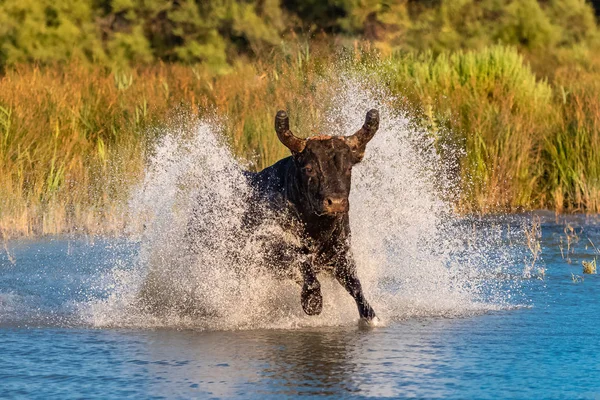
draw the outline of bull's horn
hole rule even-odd
[[[346,137],[346,141],[360,161],[363,158],[366,145],[373,137],[377,131],[379,126],[379,113],[377,109],[372,109],[366,113],[365,124],[353,135]]]
[[[294,153],[299,153],[303,151],[306,145],[306,139],[301,139],[293,135],[289,128],[289,118],[286,112],[282,110],[277,112],[275,119],[275,129],[278,137],[280,141]]]

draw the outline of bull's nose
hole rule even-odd
[[[344,212],[348,211],[349,203],[347,198],[339,197],[326,197],[323,202],[323,209],[325,213],[337,213]]]

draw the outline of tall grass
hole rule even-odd
[[[600,83],[599,79],[600,63],[591,72],[575,68],[562,70],[556,77],[556,101],[559,105],[559,117],[544,145],[547,179],[545,190],[552,199],[554,208],[559,211],[565,210],[598,212],[600,208]]]
[[[515,48],[493,47],[478,51],[447,53],[435,57],[428,53],[422,55],[404,54],[395,55],[387,65],[387,78],[395,91],[405,93],[422,116],[431,132],[452,146],[465,149],[459,160],[462,189],[458,206],[464,212],[485,212],[514,211],[536,208],[549,208],[558,211],[598,212],[600,208],[600,135],[600,60],[589,57],[584,61],[571,59],[558,68],[554,65],[551,81],[537,77]]]
[[[112,70],[75,64],[43,68],[24,66],[8,70],[0,80],[0,229],[8,235],[70,232],[80,230],[87,232],[119,232],[127,221],[123,213],[130,190],[143,174],[146,150],[161,130],[154,127],[167,127],[182,114],[193,117],[222,116],[224,130],[235,154],[246,160],[250,168],[260,169],[285,155],[287,150],[273,137],[272,118],[278,108],[288,109],[300,134],[308,134],[316,129],[321,108],[315,105],[319,93],[329,89],[319,83],[326,70],[311,60],[311,53],[305,49],[289,57],[283,57],[270,63],[238,64],[227,75],[218,75],[203,67],[161,64],[124,70]]]
[[[251,168],[260,169],[288,154],[273,134],[272,117],[278,108],[288,109],[299,134],[307,135],[320,130],[324,110],[339,75],[340,64],[329,48],[300,46],[254,62],[235,63],[227,73],[218,74],[201,66],[159,64],[116,70],[73,63],[40,68],[28,65],[8,69],[0,79],[0,232],[5,236],[81,231],[96,233],[119,233],[127,222],[125,207],[131,188],[142,178],[147,150],[161,132],[182,114],[194,117],[221,116],[223,131],[235,154]],[[554,68],[547,79],[536,75],[515,49],[499,46],[476,51],[430,54],[401,53],[374,61],[369,50],[362,51],[359,45],[345,69],[360,63],[401,99],[397,107],[409,107],[412,114],[435,138],[444,157],[456,157],[456,178],[462,183],[457,208],[464,212],[495,212],[537,208],[597,212],[600,208],[600,139],[598,131],[600,115],[600,68],[592,55],[584,62],[572,61],[568,68]],[[444,153],[447,147],[463,150]]]
[[[544,206],[538,190],[544,172],[541,162],[542,150],[540,145],[553,121],[552,89],[546,82],[538,80],[514,48],[494,47],[479,51],[444,53],[436,57],[429,53],[420,55],[402,54],[394,56],[388,65],[387,74],[394,91],[406,93],[413,104],[422,111],[432,133],[438,136],[440,141],[465,150],[464,155],[458,160],[463,180],[459,207],[465,211],[487,212]]]

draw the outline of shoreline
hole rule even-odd
[[[40,240],[62,238],[73,240],[88,239],[92,241],[96,239],[131,239],[143,235],[143,228],[133,228],[133,224],[127,224],[122,220],[118,227],[102,228],[95,224],[95,229],[73,227],[69,229],[30,233],[24,230],[15,229],[9,230],[0,222],[0,243],[25,240]],[[514,212],[504,212],[480,214],[466,214],[452,213],[455,223],[468,222],[495,222],[510,223],[513,218],[522,222],[521,218],[526,217],[532,220],[536,217],[539,224],[548,224],[552,223],[562,225],[576,221],[582,224],[591,225],[600,224],[600,213],[563,212],[559,213],[555,211],[544,209],[538,209]],[[143,223],[137,221],[138,226]]]

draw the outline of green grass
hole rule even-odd
[[[498,46],[476,51],[461,51],[435,56],[429,53],[419,55],[401,54],[394,56],[387,65],[387,73],[394,92],[405,92],[417,110],[424,110],[430,127],[441,141],[465,150],[464,157],[457,161],[461,167],[463,183],[460,205],[464,210],[487,212],[544,206],[537,197],[536,189],[545,172],[540,168],[541,155],[540,140],[546,136],[548,127],[552,125],[553,113],[552,88],[547,82],[538,79],[515,49]]]

